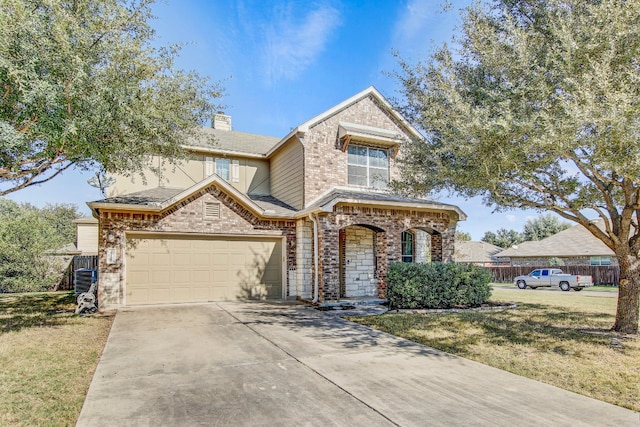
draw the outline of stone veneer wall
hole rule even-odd
[[[431,261],[431,236],[426,232],[422,230],[416,229],[417,230],[410,230],[415,233],[415,262],[420,263],[425,263]]]
[[[297,279],[295,289],[295,293],[290,295],[303,299],[312,299],[312,291],[314,276],[313,270],[314,266],[313,253],[313,227],[311,221],[303,219],[296,221],[296,238],[297,242],[296,267]]]
[[[124,265],[127,241],[125,233],[146,232],[168,232],[204,235],[241,235],[286,237],[286,245],[283,249],[283,253],[287,258],[287,272],[296,269],[296,225],[294,220],[264,220],[257,217],[214,185],[200,191],[160,214],[101,210],[100,215],[99,242],[99,278],[98,297],[101,307],[116,306],[123,304],[124,288]],[[220,202],[220,218],[212,219],[204,217],[204,202]],[[115,250],[116,263],[107,264],[107,249]],[[285,286],[290,285],[290,279],[282,278],[286,281]],[[286,290],[288,296],[291,290]]]
[[[344,267],[345,270],[344,275],[345,297],[354,297],[377,296],[377,280],[375,277],[375,272],[374,236],[375,232],[365,227],[357,226],[350,226],[345,228]]]

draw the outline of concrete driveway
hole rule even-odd
[[[302,305],[287,303],[212,303],[208,304],[128,308],[119,310],[78,421],[79,426],[297,425],[401,426],[448,425],[534,426],[547,425],[639,426],[639,413],[591,399],[344,321],[333,314],[323,313]]]

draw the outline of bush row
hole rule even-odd
[[[421,308],[446,308],[476,306],[486,302],[490,298],[491,290],[489,284],[492,277],[490,273],[481,267],[472,265],[451,263],[394,263],[388,271],[387,294],[390,308],[408,308],[412,309]]]

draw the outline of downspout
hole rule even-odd
[[[319,264],[319,251],[318,244],[319,240],[318,235],[318,223],[316,218],[314,218],[312,213],[310,213],[309,218],[313,224],[314,251],[314,281],[313,298],[312,303],[315,304],[318,302],[319,296],[319,283],[318,285],[319,277],[319,270],[318,272]]]

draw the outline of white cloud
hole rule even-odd
[[[264,58],[266,62],[267,83],[274,83],[283,79],[290,80],[298,76],[314,63],[316,59],[324,50],[332,34],[341,23],[341,16],[339,10],[330,5],[320,5],[301,16],[289,6],[278,8],[266,28],[264,44]]]
[[[506,214],[505,217],[507,221],[513,223],[517,221],[517,217],[515,215],[511,214]]]
[[[439,7],[439,3],[432,0],[411,0],[404,9],[399,21],[396,24],[396,37],[402,42],[407,42],[415,39],[426,31],[430,20],[435,12]]]

